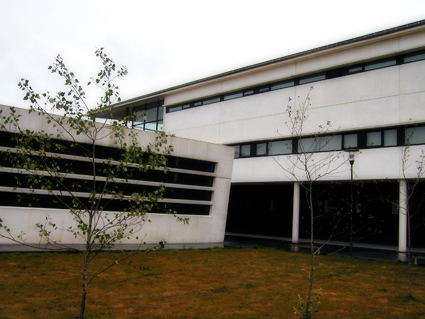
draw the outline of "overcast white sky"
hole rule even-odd
[[[22,107],[28,106],[17,86],[19,79],[23,77],[29,79],[34,89],[41,93],[48,90],[54,92],[59,90],[57,75],[51,75],[47,69],[57,54],[61,54],[69,68],[73,70],[80,82],[85,83],[99,70],[100,66],[94,55],[96,48],[103,47],[118,65],[128,66],[129,75],[119,82],[122,100],[128,99],[187,82],[252,64],[325,45],[420,20],[425,18],[425,0],[359,0],[353,1],[331,0],[256,0],[154,0],[149,1],[111,0],[0,0],[0,104]],[[89,102],[95,104],[101,92],[89,87]]]

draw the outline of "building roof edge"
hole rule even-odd
[[[121,102],[114,105],[114,107],[117,107],[135,102],[149,98],[152,98],[165,93],[216,79],[262,67],[281,62],[326,50],[339,47],[350,44],[379,37],[425,25],[425,19],[395,27],[380,31],[357,37],[346,40],[296,53],[270,60],[235,69],[207,77],[185,83],[150,93],[127,100]]]

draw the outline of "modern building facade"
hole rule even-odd
[[[168,173],[161,167],[144,172],[136,171],[131,167],[132,173],[118,182],[120,191],[129,195],[135,192],[152,191],[161,185],[165,186],[164,198],[159,201],[159,208],[149,214],[143,228],[127,240],[122,240],[123,244],[157,243],[164,240],[171,244],[223,243],[224,236],[233,160],[233,149],[226,146],[177,137],[169,137],[168,141],[174,148],[167,161]],[[43,187],[30,188],[26,183],[27,174],[38,176],[44,172],[34,172],[24,166],[20,168],[11,164],[7,157],[17,152],[15,136],[19,131],[9,122],[6,126],[2,120],[0,132],[1,139],[0,150],[2,154],[0,172],[0,216],[4,225],[10,229],[15,238],[23,231],[27,243],[34,245],[41,243],[36,223],[45,223],[47,217],[62,230],[74,225],[74,217],[63,203],[70,202],[74,196],[83,202],[89,195],[84,189],[84,181],[92,180],[92,161],[74,147],[70,147],[75,151],[46,150],[42,152],[47,162],[50,158],[57,159],[58,170],[66,176],[61,185],[52,185],[54,194]],[[22,129],[37,132],[53,133],[56,139],[57,130],[47,118],[36,113],[28,114],[28,110],[15,108],[16,113],[20,118],[19,122]],[[106,165],[115,165],[113,159],[120,154],[112,138],[99,139],[96,149],[96,162],[99,167],[103,163],[112,163]],[[83,243],[69,231],[52,231],[53,239],[64,245]],[[112,200],[106,194],[105,204],[101,203],[104,214],[124,211],[126,201]],[[67,143],[90,144],[90,140],[82,134],[62,134],[58,142],[68,145]],[[155,141],[155,133],[129,129],[137,134],[138,145],[145,146]],[[165,212],[171,210],[177,212],[179,217],[190,219],[188,225],[177,221],[173,216]],[[70,192],[65,191],[76,183],[82,185],[81,190]],[[0,106],[2,117],[10,114],[10,107]],[[98,184],[107,181],[100,171],[97,180]],[[0,237],[0,245],[13,244],[9,240]],[[65,173],[68,167],[72,167],[72,173]],[[64,132],[72,132],[72,129],[65,127]]]
[[[417,189],[413,197],[405,194],[419,177],[417,165],[425,146],[425,20],[417,22],[227,72],[118,103],[112,111],[100,113],[98,117],[119,117],[123,115],[135,114],[133,127],[146,130],[161,129],[180,137],[234,147],[234,161],[227,227],[227,233],[288,238],[295,244],[308,236],[308,210],[303,189],[308,180],[301,169],[296,178],[286,172],[303,149],[318,161],[329,156],[337,158],[318,181],[317,210],[326,216],[317,237],[347,242],[347,219],[337,217],[345,214],[351,208],[348,203],[353,185],[355,222],[355,242],[393,247],[404,252],[407,244],[406,209],[416,213],[411,220],[417,227],[412,234],[412,247],[425,248],[425,242],[422,237],[424,216],[422,212],[423,190]],[[289,116],[287,105],[295,113],[308,95],[311,103],[302,131],[296,135],[288,126]],[[348,150],[356,149],[352,183]],[[322,142],[321,146],[310,149],[319,138]],[[331,123],[326,132],[319,129]],[[407,146],[409,157],[403,155]]]

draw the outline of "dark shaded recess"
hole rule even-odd
[[[286,237],[291,237],[292,231],[292,207],[293,185],[283,184],[264,184],[244,185],[232,184],[230,192],[229,204],[226,228],[226,232],[260,235]]]
[[[92,154],[93,146],[89,144],[79,143],[74,143],[58,139],[38,137],[40,141],[33,140],[24,146],[36,151],[43,150],[47,152],[77,156],[80,156],[92,158]],[[167,166],[171,168],[176,168],[206,172],[214,172],[215,168],[215,162],[171,156],[165,156],[167,159]],[[118,148],[108,147],[96,145],[95,150],[96,158],[101,159],[105,159],[118,160],[122,159],[123,150]],[[1,145],[5,147],[9,147],[13,148],[17,146],[18,134],[2,131],[0,131],[0,135]],[[143,153],[142,158],[142,162],[147,163],[150,155],[151,154]],[[50,149],[46,144],[48,141],[50,145]]]
[[[226,232],[291,238],[292,230],[293,185],[265,184],[258,184],[244,185],[232,184],[230,194]],[[399,229],[399,181],[378,181],[374,182],[353,183],[353,238],[354,242],[379,245],[397,246]],[[342,183],[316,183],[313,188],[313,195],[315,223],[315,239],[349,242],[350,232],[351,186],[349,181]],[[425,248],[423,237],[425,230],[425,183],[420,183],[415,190],[410,202],[411,221],[412,225],[412,248]],[[300,203],[300,239],[310,240],[310,213],[306,199],[307,192],[301,186]]]
[[[398,203],[398,192],[393,191],[398,189],[398,182],[387,182],[375,183],[353,183],[353,242],[398,246],[398,225],[399,219],[398,206],[393,203]],[[351,187],[349,183],[316,183],[313,188],[314,234],[314,239],[349,242],[350,236]],[[310,239],[310,211],[307,202],[307,191],[301,187],[300,216],[300,238]]]
[[[27,181],[27,175],[7,173],[0,173],[0,182],[2,186],[29,188],[31,184],[38,189],[42,189],[42,184],[46,190],[47,185],[51,187],[47,189],[64,191],[79,192],[83,192],[90,193],[93,189],[93,181],[89,181],[72,179],[66,179],[59,183],[54,181],[49,177],[36,177],[40,182],[35,184]],[[152,186],[128,184],[129,183],[115,183],[109,184],[105,190],[105,182],[96,181],[96,189],[98,193],[111,193],[112,191],[121,192],[125,195],[130,195],[134,193],[151,193],[158,189],[158,187]],[[211,201],[212,191],[186,189],[174,188],[166,188],[164,195],[164,198],[200,200]]]
[[[20,197],[14,193],[2,192],[0,195],[0,200],[1,206],[28,207],[61,209],[67,209],[67,207],[72,207],[72,198],[65,196],[59,198],[59,199],[51,195],[40,195],[24,194]],[[197,215],[208,215],[210,210],[210,205],[197,205],[173,203],[172,204],[158,203],[158,207],[152,209],[151,213],[156,213],[165,214],[170,211],[174,211],[178,214]],[[108,200],[101,200],[100,205],[103,211],[122,211],[130,209],[131,205],[127,200]],[[91,207],[87,198],[80,198],[81,202],[87,207]]]
[[[193,174],[170,172],[164,173],[166,172],[155,170],[150,170],[146,172],[139,171],[135,168],[128,168],[127,171],[121,169],[112,175],[117,178],[158,182],[202,186],[212,186],[214,177]],[[89,162],[77,161],[45,157],[29,156],[30,159],[38,162],[36,166],[41,168],[46,167],[59,167],[59,171],[91,176],[93,172],[93,164]],[[106,164],[96,163],[96,175],[105,177],[109,175],[112,169],[116,168],[116,166]],[[12,167],[12,161],[7,159],[7,155],[0,157],[0,165],[6,167]]]
[[[410,200],[409,209],[411,220],[411,246],[414,248],[425,248],[425,242],[424,238],[425,230],[425,182],[420,182],[415,188],[411,196]],[[412,183],[408,184],[411,188]]]

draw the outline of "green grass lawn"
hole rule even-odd
[[[294,309],[299,294],[305,299],[308,285],[309,255],[271,249],[219,249],[198,251],[167,251],[146,253],[142,252],[100,274],[89,286],[86,318],[294,318]],[[408,289],[407,276],[407,265],[378,261],[370,261],[333,256],[320,256],[320,261],[316,268],[315,290],[322,289],[321,303],[316,318],[425,318],[425,268],[417,266],[413,268],[414,275],[413,300],[406,297]],[[0,254],[0,318],[76,318],[79,313],[82,256],[78,254],[54,253],[8,254]],[[103,253],[96,258],[91,266],[93,271],[111,263],[113,258],[122,258],[126,253]]]

